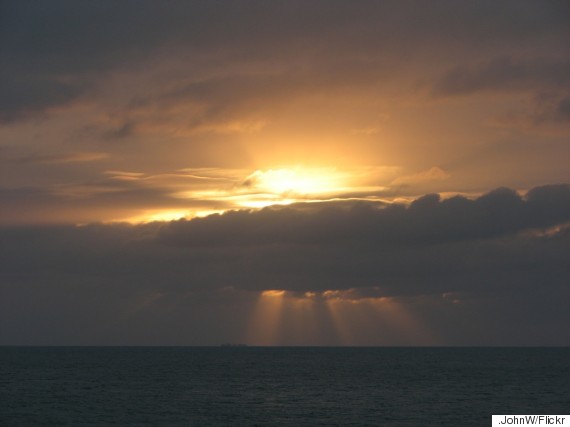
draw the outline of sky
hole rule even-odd
[[[218,345],[225,342],[258,345],[453,346],[570,345],[570,51],[570,4],[566,1],[280,1],[0,1],[0,345]]]

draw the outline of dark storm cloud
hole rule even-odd
[[[273,208],[255,212],[239,211],[198,219],[135,226],[123,225],[94,225],[82,227],[8,228],[3,229],[5,277],[26,277],[43,276],[47,268],[54,275],[82,274],[114,278],[130,276],[151,287],[182,290],[217,288],[229,285],[245,289],[267,289],[280,288],[298,291],[378,286],[393,294],[442,292],[465,288],[475,290],[488,285],[478,279],[485,275],[493,286],[500,286],[496,277],[513,276],[528,284],[557,270],[556,283],[566,283],[568,269],[562,260],[567,254],[568,229],[544,235],[527,230],[544,230],[570,221],[570,186],[561,185],[533,188],[524,199],[511,190],[500,189],[473,200],[457,197],[442,201],[435,195],[424,196],[407,207],[393,205],[379,208],[367,202],[346,206]]]
[[[409,58],[426,54],[445,63],[449,57],[469,51],[471,55],[485,56],[524,45],[525,49],[545,51],[560,49],[560,42],[567,33],[568,6],[565,2],[511,1],[498,5],[494,2],[459,3],[447,1],[428,4],[424,2],[305,2],[289,1],[211,2],[205,1],[189,2],[173,1],[166,5],[150,1],[94,2],[59,1],[49,3],[38,1],[4,1],[2,5],[0,43],[2,78],[2,95],[0,99],[0,121],[10,121],[29,118],[53,108],[67,105],[80,98],[92,98],[115,71],[152,67],[159,57],[161,61],[181,60],[186,62],[187,74],[196,77],[240,64],[272,58],[273,65],[286,71],[300,61],[319,64],[311,81],[334,74],[344,65],[365,59],[372,61],[370,67],[380,74],[387,69],[405,69],[402,52]],[[354,72],[364,67],[351,67]]]
[[[473,200],[458,198],[440,200],[435,194],[422,197],[408,207],[353,204],[302,205],[251,212],[236,212],[201,219],[133,226],[124,224],[1,228],[0,341],[4,343],[114,343],[163,344],[214,343],[218,340],[235,340],[255,309],[255,290],[284,289],[302,297],[306,291],[317,292],[316,304],[325,304],[326,298],[358,299],[390,296],[438,330],[445,343],[466,344],[520,343],[567,344],[569,338],[559,326],[568,320],[564,303],[570,293],[570,228],[559,225],[570,222],[570,186],[535,187],[523,199],[508,189],[500,189]]]
[[[432,244],[463,240],[496,237],[534,227],[545,228],[570,219],[570,185],[537,187],[530,191],[524,199],[511,189],[499,189],[473,200],[458,196],[441,201],[438,194],[424,196],[416,200],[408,207],[401,205],[379,206],[363,202],[347,207],[337,208],[332,205],[327,208],[306,212],[298,208],[268,208],[258,212],[238,211],[191,221],[179,221],[171,223],[162,229],[158,237],[162,243],[184,246],[220,245],[233,246],[264,244],[342,244],[346,242],[375,248],[422,244]]]

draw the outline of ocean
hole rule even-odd
[[[0,426],[7,426],[262,426],[329,426],[333,425],[350,426],[381,425],[392,426],[491,426],[491,414],[570,414],[570,348],[376,348],[282,347],[0,347]]]

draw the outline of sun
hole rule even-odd
[[[213,214],[221,214],[230,210],[249,209],[261,209],[275,205],[287,205],[298,203],[322,202],[334,199],[344,194],[348,194],[359,189],[350,171],[340,170],[334,167],[313,167],[296,166],[253,170],[230,170],[226,173],[215,170],[189,170],[186,180],[192,184],[192,188],[180,190],[178,186],[169,195],[179,205],[184,205],[184,199],[190,203],[188,209],[164,209],[148,210],[136,216],[119,220],[133,223],[141,223],[159,221],[163,222],[207,216]]]
[[[261,192],[278,196],[288,196],[319,194],[326,194],[336,191],[341,183],[340,176],[333,171],[324,169],[303,169],[299,167],[295,168],[289,168],[262,170],[258,170],[248,176],[245,182],[247,185]]]

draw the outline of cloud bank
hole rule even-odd
[[[198,219],[140,225],[92,225],[77,227],[2,228],[2,328],[0,338],[3,343],[34,342],[40,330],[54,342],[113,342],[132,333],[134,343],[210,343],[214,340],[242,336],[237,329],[254,309],[256,297],[263,291],[282,290],[292,299],[311,298],[316,308],[330,301],[394,301],[422,318],[424,328],[437,332],[443,344],[519,343],[568,344],[570,338],[558,324],[568,320],[568,311],[562,307],[570,292],[570,227],[570,185],[536,187],[522,197],[510,189],[499,189],[472,200],[459,196],[443,200],[437,195],[423,196],[407,206],[369,203],[307,204],[267,208],[260,211],[237,211]],[[43,319],[64,315],[69,323],[84,322],[85,335],[82,339],[52,319],[42,326]],[[192,319],[206,329],[179,337],[171,328]],[[144,334],[150,324],[164,335]],[[380,326],[371,318],[364,327],[372,330]],[[131,311],[141,323],[129,323]],[[234,321],[234,329],[219,329]],[[422,343],[417,336],[406,343]],[[335,335],[328,331],[323,337]]]

